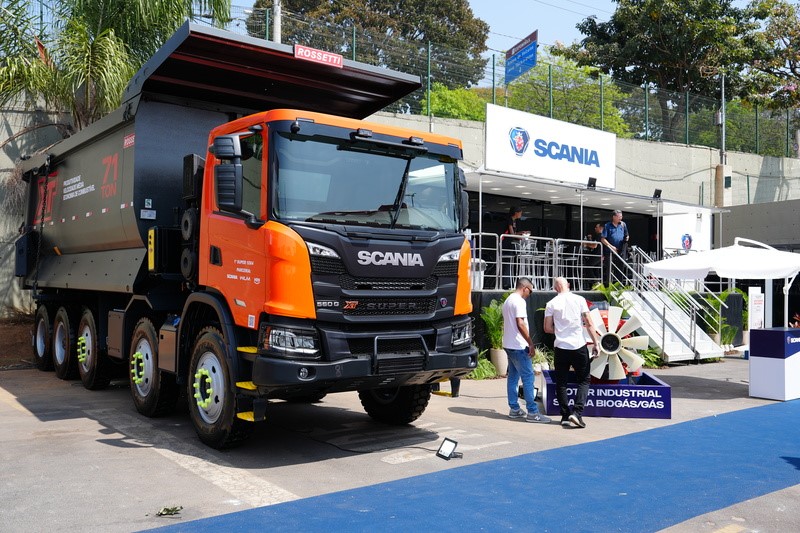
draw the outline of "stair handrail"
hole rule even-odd
[[[625,261],[612,249],[611,254],[616,257],[612,262],[611,277],[623,286],[630,286],[639,293],[645,291],[651,293],[667,308],[677,307],[688,317],[690,323],[687,331],[682,327],[678,328],[676,324],[669,324],[670,328],[683,337],[692,350],[697,354],[695,330],[698,324],[697,316],[709,327],[714,327],[704,316],[708,313],[698,312],[706,309],[687,290],[674,280],[651,277],[646,277],[640,273],[641,269],[636,267],[637,263],[644,261],[649,262],[653,260],[638,247],[631,247],[633,265]],[[653,305],[648,299],[642,299],[652,309]],[[721,305],[728,306],[714,295]],[[663,298],[665,294],[670,295],[667,299]],[[662,336],[662,345],[666,340]],[[719,331],[719,327],[714,330]]]
[[[714,331],[721,331],[722,319],[721,315],[723,307],[727,309],[727,304],[713,291],[705,284],[704,280],[694,280],[695,291],[709,296],[719,304],[716,308],[718,311],[716,317],[716,321],[709,321],[706,317],[711,315],[705,312],[697,312],[707,310],[708,304],[701,305],[683,285],[678,280],[662,278],[649,277],[645,279],[651,279],[658,280],[658,284],[659,290],[669,293],[678,293],[680,301],[690,301],[695,312],[694,316],[699,316],[700,320],[709,328]],[[640,274],[643,272],[642,266],[646,263],[653,262],[653,258],[634,245],[631,250],[634,265],[638,265],[636,269]],[[693,315],[686,309],[679,304],[679,307],[692,317]]]

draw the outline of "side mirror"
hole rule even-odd
[[[461,168],[458,168],[458,175],[459,189],[461,192],[460,227],[461,231],[467,229],[469,225],[469,197],[466,190],[467,182],[465,174]]]
[[[220,164],[215,166],[214,170],[217,204],[220,210],[231,212],[238,213],[242,211],[243,168],[239,162],[234,164]]]
[[[466,230],[469,226],[469,197],[467,191],[463,190],[461,192],[460,226],[460,230]]]
[[[235,135],[223,135],[215,138],[212,145],[209,150],[218,160],[232,160],[236,158],[241,158],[241,146],[239,136]]]

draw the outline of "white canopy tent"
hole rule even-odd
[[[643,265],[644,273],[662,278],[683,279],[703,279],[712,271],[721,277],[741,279],[785,279],[783,291],[784,295],[784,318],[788,326],[788,293],[791,285],[800,270],[800,254],[778,250],[761,242],[737,237],[732,246],[691,253]]]

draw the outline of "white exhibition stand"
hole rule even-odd
[[[785,401],[800,398],[800,329],[780,327],[750,330],[750,358],[749,362],[750,374],[749,396],[754,397]]]

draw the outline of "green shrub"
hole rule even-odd
[[[645,350],[641,350],[637,353],[644,358],[643,368],[662,368],[665,364],[661,354],[661,348],[657,347],[651,347]]]
[[[482,308],[480,315],[485,325],[485,331],[487,339],[491,348],[501,349],[503,340],[503,322],[502,305],[497,299],[493,299],[488,306]]]

